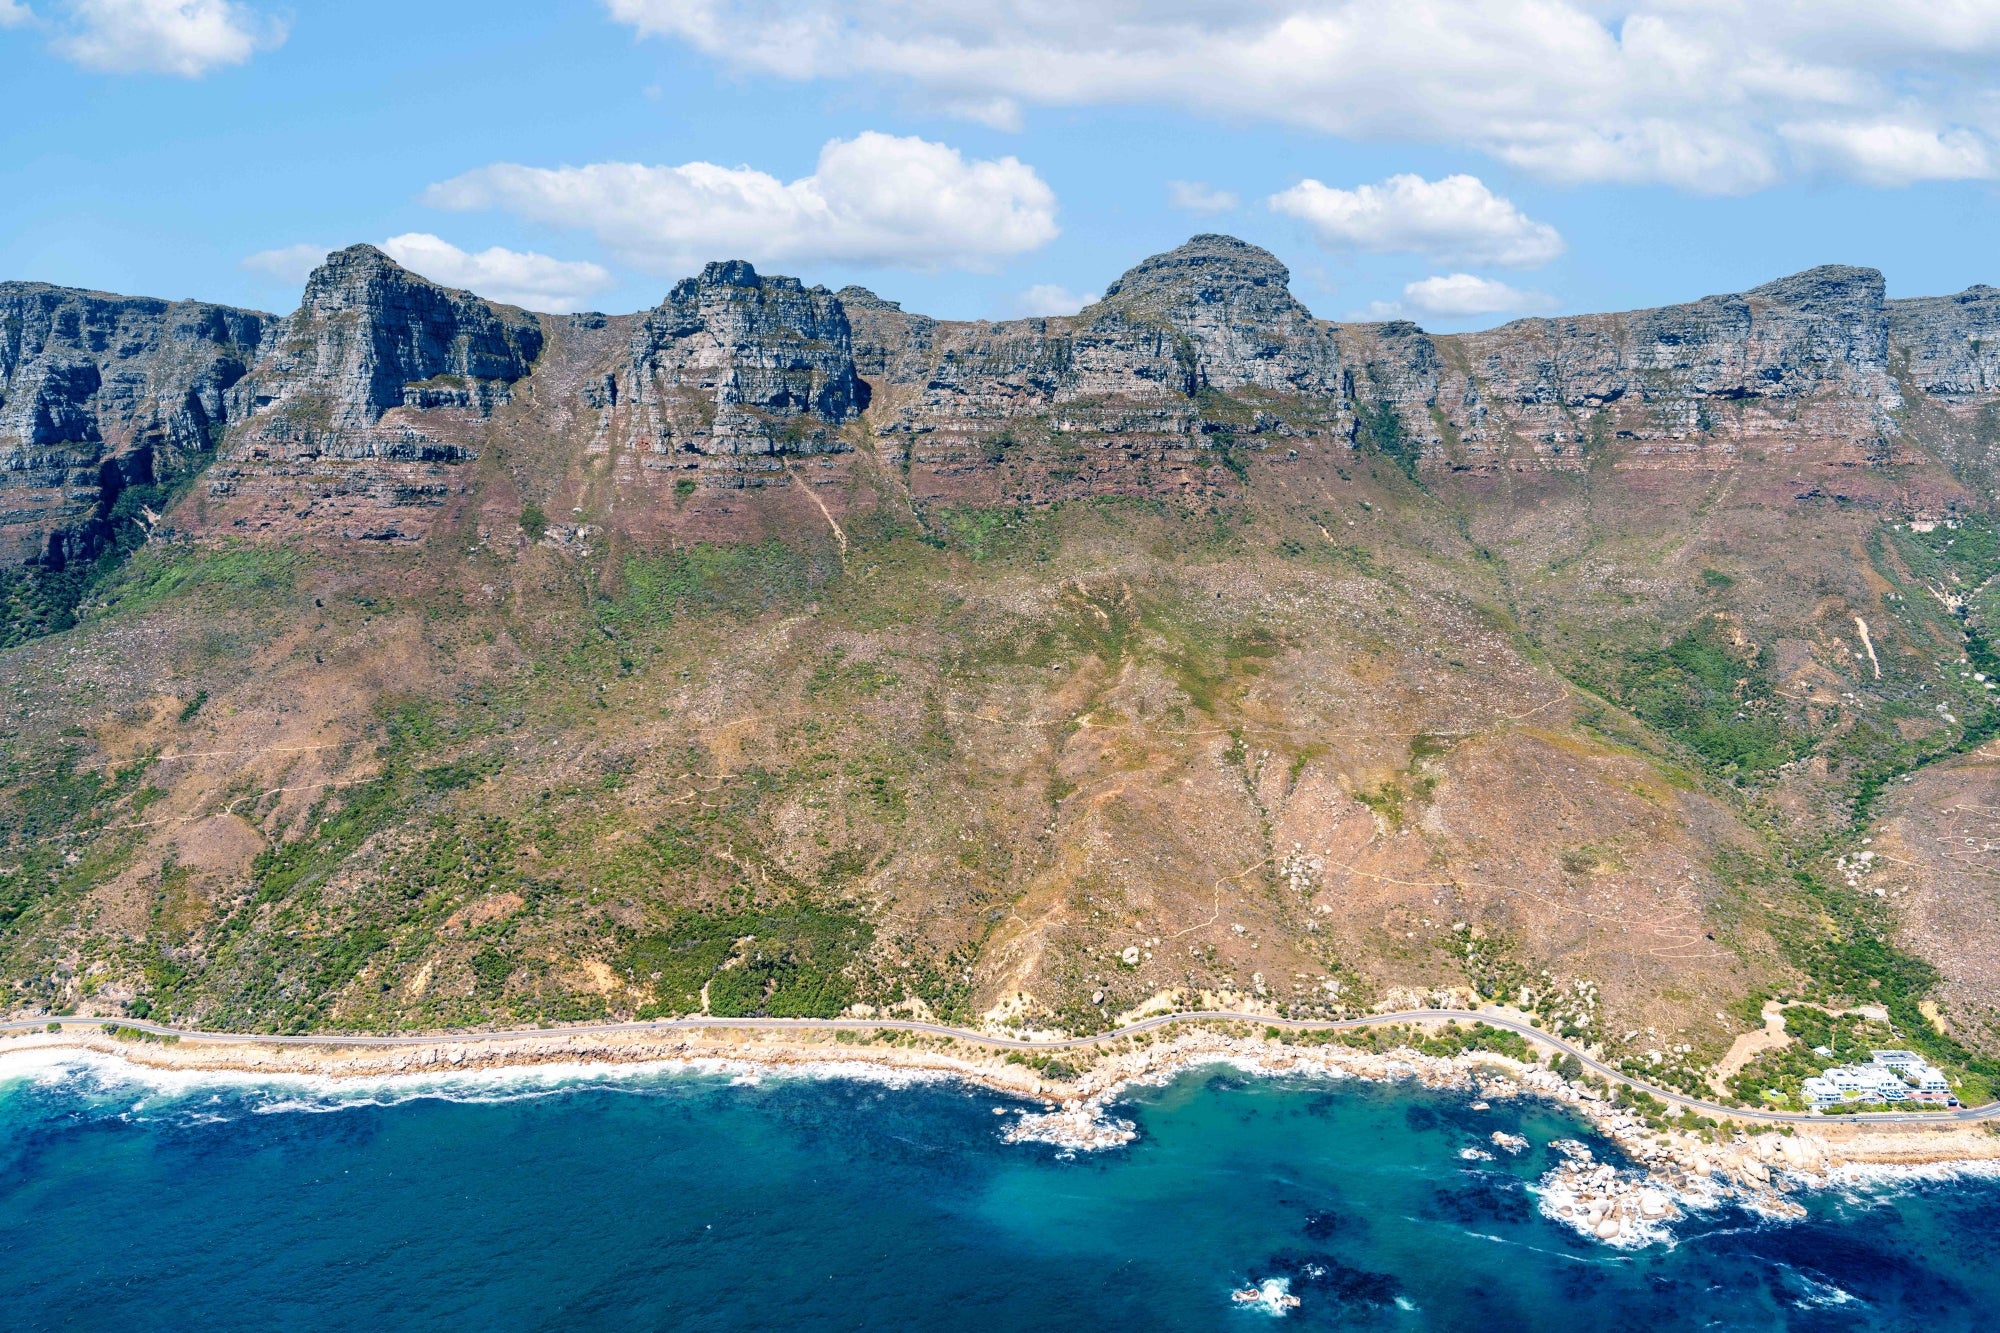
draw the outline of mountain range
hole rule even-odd
[[[1890,301],[1878,271],[1837,265],[1655,311],[1523,320],[1467,335],[1314,318],[1271,253],[1206,234],[1136,265],[1076,316],[991,322],[931,320],[856,286],[835,291],[717,261],[639,314],[539,315],[429,283],[367,245],[329,254],[290,315],[0,282],[0,678],[10,703],[0,740],[0,971],[15,1010],[138,1014],[244,1030],[391,1029],[619,1015],[909,1013],[1072,1033],[1195,1002],[1306,1015],[1421,1003],[1505,1003],[1663,1081],[1779,1100],[1796,1093],[1795,1049],[1739,1040],[1771,1024],[1917,1043],[1971,1089],[2000,1078],[1995,868],[1995,471],[2000,452],[2000,289]]]

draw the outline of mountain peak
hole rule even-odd
[[[1338,353],[1310,312],[1288,291],[1289,271],[1270,251],[1227,235],[1208,233],[1194,236],[1181,246],[1141,261],[1109,286],[1100,302],[1082,312],[1100,331],[1128,327],[1170,329],[1194,348],[1194,363],[1184,369],[1187,393],[1204,386],[1221,389],[1250,384],[1289,392],[1327,392],[1338,382]]]
[[[750,262],[738,259],[734,260],[713,261],[705,265],[697,281],[704,286],[729,286],[752,287],[760,285],[760,276]]]
[[[1128,302],[1156,295],[1212,301],[1249,289],[1266,289],[1289,301],[1289,270],[1274,254],[1258,246],[1224,234],[1208,233],[1196,235],[1180,246],[1141,261],[1105,289],[1104,302],[1122,298]]]
[[[1834,264],[1813,267],[1750,289],[1743,295],[1808,310],[1835,305],[1848,305],[1858,300],[1864,304],[1879,307],[1885,298],[1885,279],[1881,271],[1876,268]]]

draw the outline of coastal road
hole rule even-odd
[[[1019,1039],[917,1020],[730,1018],[703,1016],[491,1031],[456,1031],[420,1035],[227,1033],[181,1029],[137,1019],[62,1017],[0,1021],[0,1033],[46,1031],[52,1023],[66,1029],[100,1029],[108,1023],[186,1042],[372,1048],[422,1047],[457,1042],[501,1042],[573,1035],[654,1034],[701,1030],[811,1031],[900,1031],[947,1038],[998,1049],[1047,1053],[1086,1048],[1179,1023],[1232,1022],[1297,1031],[1349,1030],[1389,1024],[1483,1023],[1517,1033],[1535,1043],[1575,1057],[1587,1069],[1608,1080],[1649,1093],[1660,1100],[1700,1114],[1755,1123],[1946,1125],[2000,1119],[2000,1102],[1939,1112],[1877,1112],[1827,1117],[1814,1114],[1723,1106],[1657,1086],[1603,1063],[1569,1041],[1502,1014],[1474,1011],[1425,1009],[1372,1015],[1346,1020],[1283,1019],[1230,1011],[1187,1011],[1154,1016],[1103,1034],[1052,1040]]]

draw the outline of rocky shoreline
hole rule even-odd
[[[1482,1051],[1444,1058],[1403,1050],[1376,1053],[1336,1045],[1304,1046],[1193,1025],[1181,1030],[1106,1041],[1088,1067],[1068,1078],[1051,1078],[1017,1056],[966,1040],[897,1034],[732,1030],[576,1034],[557,1031],[528,1038],[485,1038],[472,1034],[399,1047],[280,1045],[255,1040],[169,1043],[125,1040],[98,1031],[0,1035],[0,1075],[14,1053],[78,1051],[150,1071],[244,1077],[354,1080],[525,1071],[548,1066],[701,1068],[753,1077],[775,1073],[957,1079],[1018,1099],[1040,1101],[1044,1109],[995,1108],[1013,1119],[1001,1132],[1008,1141],[1045,1143],[1069,1154],[1118,1148],[1137,1138],[1136,1126],[1114,1113],[1114,1104],[1130,1087],[1165,1083],[1192,1066],[1223,1063],[1248,1073],[1415,1082],[1427,1088],[1458,1091],[1488,1102],[1533,1096],[1560,1103],[1618,1148],[1630,1165],[1614,1167],[1571,1139],[1552,1144],[1563,1157],[1535,1185],[1543,1214],[1605,1244],[1633,1249],[1671,1239],[1671,1223],[1730,1202],[1776,1220],[1804,1216],[1795,1196],[1802,1190],[2000,1173],[2000,1135],[1978,1124],[1883,1126],[1839,1122],[1733,1134],[1719,1142],[1679,1129],[1657,1130],[1605,1101],[1594,1088],[1567,1081],[1541,1066]],[[1513,1154],[1527,1145],[1506,1133],[1494,1134],[1495,1151]]]

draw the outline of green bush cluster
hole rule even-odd
[[[1586,676],[1635,715],[1687,746],[1709,766],[1726,774],[1760,775],[1801,755],[1808,741],[1787,723],[1763,662],[1731,644],[1718,618],[1706,617],[1658,650],[1630,654],[1588,667]]]
[[[652,987],[656,1000],[641,1009],[642,1018],[700,1012],[702,986],[708,987],[708,1011],[719,1016],[835,1017],[858,999],[855,963],[873,940],[872,927],[858,917],[802,904],[725,913],[684,911],[659,930],[631,941],[620,958],[620,968],[634,984]]]
[[[1048,1080],[1065,1081],[1075,1078],[1080,1071],[1070,1063],[1056,1056],[1010,1050],[1005,1059],[1005,1063],[1030,1068]]]
[[[1396,1024],[1351,1028],[1290,1030],[1268,1027],[1265,1035],[1290,1045],[1313,1046],[1336,1044],[1377,1053],[1405,1050],[1436,1057],[1450,1058],[1470,1053],[1487,1052],[1526,1062],[1533,1059],[1533,1050],[1527,1039],[1515,1032],[1479,1021],[1464,1027],[1455,1020],[1431,1030]]]
[[[115,1040],[165,1045],[177,1045],[180,1041],[178,1034],[166,1033],[157,1033],[123,1024],[107,1023],[103,1025],[103,1032]],[[58,1024],[50,1030],[59,1030]]]

